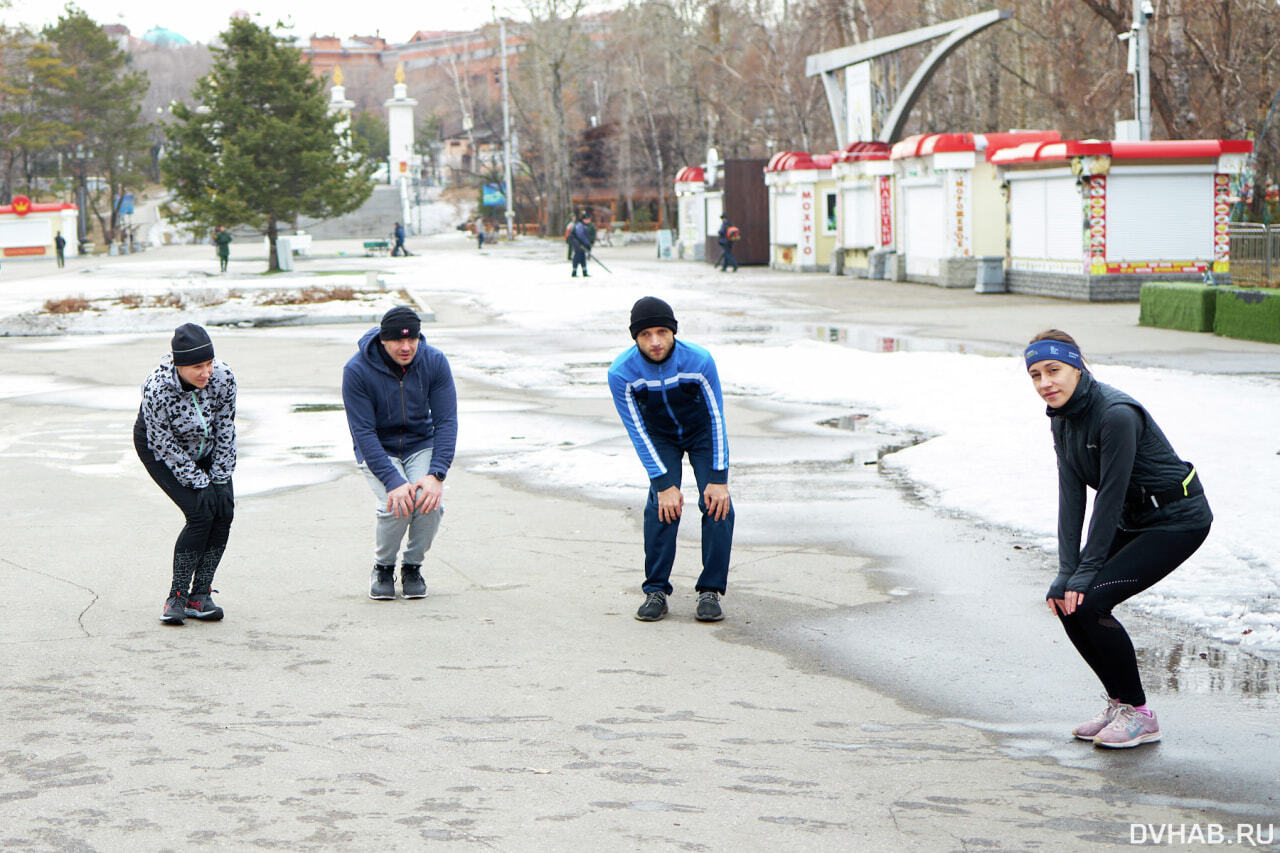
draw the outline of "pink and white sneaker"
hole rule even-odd
[[[1114,718],[1094,739],[1095,745],[1108,748],[1131,748],[1143,744],[1161,740],[1161,732],[1154,713],[1150,716],[1129,705],[1121,702]]]
[[[1079,725],[1072,732],[1075,738],[1092,742],[1103,729],[1111,723],[1120,707],[1120,702],[1104,695],[1107,702],[1107,707],[1090,720]]]

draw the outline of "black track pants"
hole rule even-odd
[[[149,475],[183,513],[186,522],[175,543],[173,557],[173,573],[170,593],[206,593],[210,590],[213,578],[226,546],[234,513],[220,514],[215,511],[200,510],[197,505],[198,490],[181,485],[165,463],[156,460],[152,451],[147,447],[145,429],[140,418],[135,424],[134,433],[135,448]],[[207,472],[212,463],[212,454],[208,454],[196,463]]]
[[[1193,554],[1208,536],[1209,527],[1190,531],[1159,530],[1136,533],[1117,531],[1109,556],[1085,594],[1084,601],[1071,616],[1058,615],[1070,640],[1101,681],[1109,697],[1134,706],[1145,704],[1146,699],[1139,674],[1134,647],[1128,634],[1111,612],[1115,606],[1160,581]]]

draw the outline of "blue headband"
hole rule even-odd
[[[1042,340],[1029,345],[1024,352],[1027,369],[1037,362],[1048,360],[1057,360],[1075,367],[1081,370],[1085,370],[1084,360],[1078,348],[1072,344],[1054,340]]]

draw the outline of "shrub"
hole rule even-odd
[[[84,298],[74,297],[76,298],[65,298],[58,300],[47,300],[44,304],[44,311],[51,314],[62,314],[79,313],[90,309],[90,303]]]

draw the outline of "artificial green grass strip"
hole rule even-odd
[[[1139,325],[1202,332],[1215,331],[1214,321],[1217,293],[1221,288],[1193,282],[1146,282],[1141,287],[1140,298]]]
[[[1275,343],[1280,343],[1280,289],[1245,288],[1218,288],[1213,329],[1216,334],[1229,337]]]

